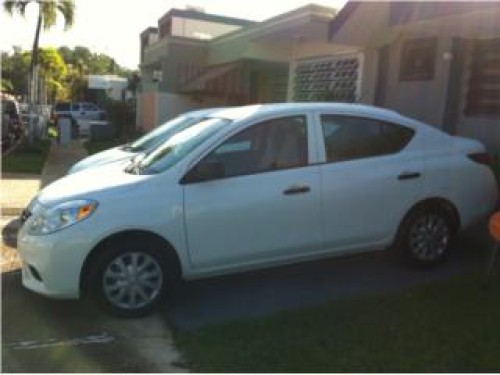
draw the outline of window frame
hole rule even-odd
[[[306,168],[316,165],[318,161],[316,132],[314,130],[313,121],[314,121],[312,113],[301,110],[302,111],[296,111],[270,115],[242,121],[236,126],[211,144],[204,147],[202,151],[188,163],[186,169],[181,175],[179,182],[184,185],[196,183],[230,179],[256,175],[273,172],[281,172],[293,169]],[[291,117],[300,117],[301,115],[306,121],[307,151],[307,160],[305,165],[272,170],[261,171],[233,176],[228,176],[220,178],[208,180],[191,182],[182,182],[185,178],[196,166],[225,142],[235,136],[252,127],[268,121]]]
[[[388,157],[400,154],[402,152],[411,144],[415,137],[417,132],[413,127],[400,123],[367,115],[350,113],[336,113],[320,111],[316,112],[314,117],[315,123],[315,127],[316,136],[318,140],[317,147],[319,154],[320,164],[335,164],[349,162],[354,162],[374,159]],[[346,160],[332,161],[328,161],[327,156],[326,145],[324,137],[322,120],[322,116],[331,116],[374,121],[383,124],[404,128],[412,132],[412,134],[408,141],[399,151],[378,155],[374,155]]]

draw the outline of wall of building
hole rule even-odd
[[[166,92],[173,92],[177,91],[180,85],[187,79],[189,75],[193,76],[200,72],[207,65],[207,47],[205,44],[193,43],[189,43],[184,40],[179,40],[171,39],[169,46],[169,53],[168,58],[163,60],[163,76],[164,78],[160,90]]]
[[[466,50],[467,61],[461,68],[458,79],[460,90],[456,107],[447,100],[449,95],[455,94],[448,92],[451,65],[457,56],[453,56],[453,37],[460,37],[470,41],[477,38],[500,37],[500,27],[498,23],[492,22],[489,16],[484,18],[482,24],[479,17],[473,18],[474,24],[482,26],[472,30],[471,25],[448,22],[449,24],[437,22],[427,26],[415,27],[403,32],[399,38],[390,46],[384,106],[394,109],[404,114],[428,123],[457,135],[478,139],[486,145],[490,151],[500,153],[500,119],[496,116],[466,116],[464,113],[470,62],[471,50]],[[427,81],[403,82],[399,79],[402,47],[405,41],[423,37],[437,37],[437,48],[434,79]],[[444,122],[452,118],[450,124]],[[447,111],[452,111],[451,116]]]
[[[215,65],[234,61],[246,58],[267,61],[286,62],[290,60],[291,56],[291,49],[289,45],[285,44],[258,42],[251,41],[248,36],[242,35],[234,38],[230,38],[212,42],[208,54],[208,63]]]
[[[157,123],[157,101],[155,92],[142,92],[137,94],[136,111],[136,128],[141,130],[145,132],[149,131],[153,129]]]
[[[137,94],[136,127],[145,132],[150,131],[159,125],[185,112],[203,107],[209,105],[201,105],[188,96],[176,94],[150,91]]]
[[[360,103],[373,103],[375,94],[374,90],[375,86],[377,67],[377,51],[373,49],[363,51],[359,48],[334,45],[325,41],[317,41],[315,42],[297,43],[292,50],[291,62],[289,68],[289,73],[287,97],[287,101],[293,101],[295,76],[297,66],[300,62],[307,61],[325,61],[336,58],[346,58],[354,56],[359,58],[360,63],[357,92],[357,98]]]
[[[389,62],[388,66],[385,96],[385,107],[393,109],[404,114],[435,126],[442,128],[445,108],[450,67],[450,60],[446,58],[446,54],[451,50],[451,37],[438,38],[434,74],[432,79],[419,81],[402,81],[400,78],[401,60],[402,50],[405,42],[415,39],[431,36],[424,32],[408,34],[399,39],[392,44],[389,50]]]
[[[489,151],[500,155],[500,120],[499,116],[466,116],[465,114],[466,100],[470,75],[471,56],[473,52],[471,43],[469,43],[465,53],[466,58],[460,84],[461,86],[460,98],[458,106],[459,110],[457,116],[457,122],[455,125],[454,133],[466,137],[476,138],[485,144]]]
[[[189,38],[203,39],[207,40],[223,35],[241,28],[241,26],[224,24],[210,21],[190,19],[177,17],[173,17],[172,22],[172,35]]]

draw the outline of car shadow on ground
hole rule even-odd
[[[453,249],[452,257],[444,264],[428,268],[416,268],[400,264],[386,251],[373,252],[352,256],[332,258],[244,273],[182,283],[177,287],[172,297],[163,305],[162,312],[169,325],[178,330],[195,330],[206,325],[263,317],[282,311],[318,306],[330,301],[345,298],[355,298],[368,295],[393,293],[416,286],[448,279],[455,276],[470,273],[485,273],[492,247],[485,225],[482,223],[460,235]]]

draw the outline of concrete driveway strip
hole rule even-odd
[[[22,288],[20,281],[20,270],[2,273],[2,347],[2,371],[9,372],[186,372],[186,369],[180,366],[180,356],[174,347],[171,332],[162,319],[157,315],[135,320],[126,320],[113,318],[96,309],[93,305],[79,301],[60,301],[48,299],[34,294]]]

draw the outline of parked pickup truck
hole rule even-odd
[[[54,108],[54,112],[56,116],[68,116],[76,121],[81,119],[86,120],[103,120],[106,116],[106,112],[99,107],[95,104],[87,102],[57,102]]]

